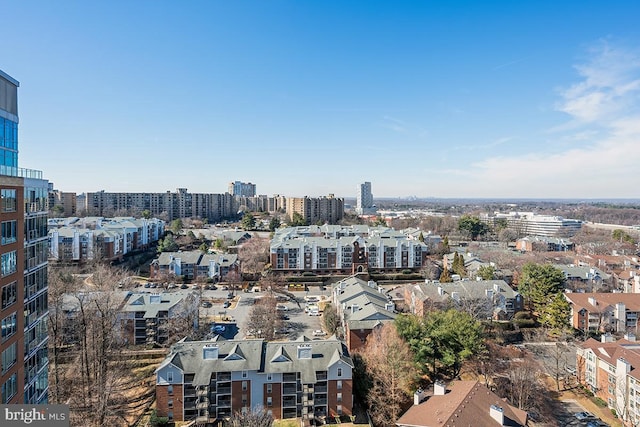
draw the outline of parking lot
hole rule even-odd
[[[258,299],[266,296],[267,292],[250,292],[236,291],[229,295],[230,291],[219,288],[215,290],[201,290],[201,301],[211,303],[211,307],[200,305],[200,318],[218,324],[232,324],[236,327],[228,327],[221,335],[228,339],[242,339],[247,337],[248,333],[247,323],[250,311]],[[305,297],[316,297],[319,301],[322,297],[320,293],[307,292],[298,294],[294,293],[295,300],[278,300],[279,313],[289,319],[284,321],[283,333],[278,336],[282,339],[293,340],[303,335],[313,339],[322,339],[319,335],[314,335],[314,331],[322,329],[322,316],[313,316],[305,313]],[[224,308],[224,301],[231,301],[231,306]]]

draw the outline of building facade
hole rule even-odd
[[[23,403],[46,403],[48,390],[48,337],[47,324],[48,302],[47,261],[47,232],[48,182],[42,179],[42,172],[18,168],[18,124],[17,91],[20,83],[0,70],[0,220],[2,227],[2,239],[0,243],[1,266],[0,271],[1,302],[0,309],[1,332],[0,347],[1,360],[0,375],[0,404]]]
[[[246,183],[239,181],[229,182],[228,193],[233,196],[256,197],[256,185],[251,183]]]
[[[371,191],[371,182],[364,182],[358,186],[358,191],[356,199],[356,213],[360,215],[367,214],[371,214],[375,212],[373,201],[373,195]]]
[[[290,220],[294,220],[294,214],[300,215],[304,220],[306,224],[326,223],[331,224],[336,224],[344,217],[344,199],[335,197],[332,193],[328,197],[312,198],[308,197],[298,198],[286,198],[286,214]]]
[[[494,227],[501,221],[506,221],[508,227],[517,232],[519,236],[571,237],[582,228],[582,221],[575,219],[569,219],[558,216],[543,215],[539,215],[532,212],[519,212],[501,213],[497,212],[493,214],[481,214],[479,219]]]
[[[571,315],[570,319],[572,327],[583,332],[613,332],[622,333],[627,332],[638,333],[640,314],[640,294],[626,293],[586,293],[577,292],[563,294],[571,306]]]
[[[169,355],[156,370],[156,394],[158,415],[166,416],[175,421],[195,421],[199,425],[214,425],[237,412],[260,406],[266,410],[276,419],[301,418],[306,426],[315,421],[323,422],[326,417],[341,415],[351,415],[353,406],[352,379],[353,363],[342,343],[334,337],[324,340],[311,341],[304,336],[295,341],[267,342],[260,340],[229,340],[181,342],[174,345]]]
[[[76,193],[70,192],[63,192],[59,190],[49,189],[49,210],[55,214],[62,215],[69,217],[77,215],[78,211],[77,201],[77,197]]]
[[[211,222],[215,222],[225,219],[233,218],[237,212],[237,204],[230,193],[220,194],[190,193],[184,188],[178,188],[176,192],[172,193],[168,191],[164,193],[108,193],[103,191],[91,193],[86,193],[85,199],[87,214],[95,216],[133,215],[138,216],[144,211],[149,211],[152,216],[161,218],[171,221],[175,219],[196,217],[206,219]]]
[[[238,273],[240,268],[237,254],[210,254],[197,251],[162,252],[159,257],[151,263],[151,277],[155,279],[164,276],[182,276],[186,279],[193,280],[200,278],[209,279],[213,279],[219,281],[231,272]]]
[[[270,244],[270,254],[271,268],[277,271],[286,271],[352,274],[367,271],[382,271],[417,270],[423,266],[430,249],[427,244],[409,237],[401,232],[385,227],[351,226],[346,227],[326,225],[322,226],[290,227],[277,230]]]

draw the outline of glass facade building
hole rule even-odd
[[[48,333],[47,329],[48,297],[47,265],[48,251],[47,225],[48,181],[42,179],[42,172],[18,168],[18,119],[17,96],[18,82],[0,70],[0,229],[2,233],[0,244],[0,284],[1,294],[0,317],[2,332],[0,340],[0,404],[39,404],[48,402]]]

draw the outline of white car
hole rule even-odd
[[[324,336],[327,334],[322,330],[314,330],[312,334],[314,336]]]
[[[288,307],[284,305],[279,304],[276,306],[276,310],[281,311],[288,311]]]

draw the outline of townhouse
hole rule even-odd
[[[156,370],[156,394],[158,415],[168,417],[173,421],[194,421],[199,425],[215,425],[239,411],[245,411],[255,407],[262,407],[276,419],[300,418],[307,425],[322,423],[329,417],[352,414],[353,402],[352,385],[353,363],[344,345],[334,337],[325,340],[313,341],[303,336],[296,341],[268,342],[260,339],[246,340],[182,341],[172,346],[170,353]]]
[[[355,276],[351,276],[334,284],[332,288],[332,302],[340,318],[347,347],[350,352],[358,349],[364,346],[367,338],[375,328],[379,327],[386,323],[393,322],[396,317],[395,305],[383,289],[373,281],[365,281]]]
[[[571,307],[570,319],[572,327],[586,333],[591,331],[596,332],[616,332],[621,333],[630,331],[636,333],[638,329],[638,321],[640,310],[640,294],[614,293],[565,293],[564,295]]]
[[[459,309],[465,309],[479,319],[492,318],[498,320],[511,319],[516,312],[523,310],[523,297],[503,280],[460,280],[447,283],[434,282],[409,284],[404,285],[404,302],[414,315],[423,316],[431,310],[443,310],[453,306]]]
[[[572,251],[575,247],[574,243],[566,239],[558,237],[536,236],[528,236],[517,240],[516,241],[516,249],[523,252],[541,251],[558,252]]]

